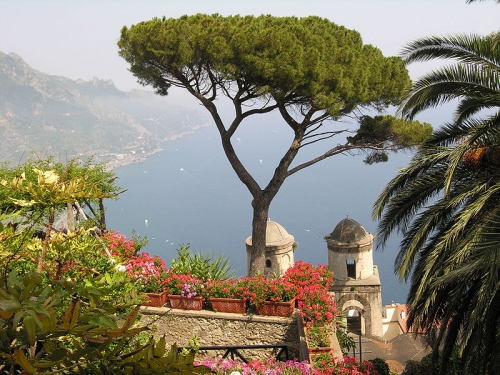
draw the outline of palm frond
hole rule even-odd
[[[450,59],[455,60],[461,63],[470,64],[491,69],[498,69],[500,65],[500,52],[492,47],[494,40],[494,36],[482,36],[478,34],[458,34],[460,35],[442,36],[433,36],[416,40],[409,43],[404,47],[400,54],[406,64],[417,62],[423,62],[435,59]]]

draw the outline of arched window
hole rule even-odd
[[[266,262],[266,268],[272,268],[272,264],[271,260],[267,259]]]
[[[349,259],[346,261],[347,273],[347,277],[355,279],[356,277],[356,265],[355,260],[351,259]]]

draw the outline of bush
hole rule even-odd
[[[126,301],[102,299],[122,283],[130,282],[120,273],[115,273],[116,277],[107,277],[102,275],[94,279],[88,279],[83,283],[57,281],[46,284],[40,274],[35,272],[21,276],[11,271],[6,282],[0,279],[0,357],[2,361],[0,365],[0,374],[18,374],[21,370],[32,375],[39,372],[82,374],[163,374],[171,372],[201,373],[208,372],[208,368],[200,367],[193,371],[194,351],[179,356],[175,345],[170,352],[166,351],[164,337],[157,340],[152,338],[145,344],[133,339],[143,332],[147,331],[149,327],[135,325],[140,306],[133,304],[133,294]]]
[[[189,245],[180,245],[180,247],[177,251],[177,257],[171,260],[171,267],[176,269],[177,273],[188,273],[195,277],[204,281],[213,280],[222,280],[227,279],[233,276],[233,272],[229,263],[229,259],[219,255],[214,257],[209,253],[205,255],[200,253],[194,254],[189,250]]]
[[[422,358],[421,361],[415,361],[411,360],[406,362],[405,366],[405,370],[403,372],[404,375],[433,375],[439,373],[442,361],[442,354],[440,351],[436,357],[436,361],[433,361],[433,353],[429,354]],[[458,353],[458,350],[454,350],[449,360],[446,371],[442,375],[460,375],[464,373],[464,370],[462,365],[462,361]],[[482,372],[478,368],[478,373]]]
[[[370,359],[369,362],[371,362],[374,366],[375,370],[379,372],[377,373],[380,375],[390,375],[390,370],[388,365],[384,359],[378,358],[374,358],[376,359]]]

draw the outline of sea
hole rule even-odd
[[[228,258],[235,276],[244,276],[247,272],[245,241],[251,234],[252,211],[250,194],[237,177],[223,153],[216,126],[207,126],[174,140],[163,142],[161,151],[149,157],[143,162],[119,167],[113,170],[118,178],[116,184],[127,190],[116,200],[107,200],[107,228],[117,230],[130,237],[134,233],[150,241],[143,250],[160,256],[168,263],[176,257],[180,244],[189,245],[192,252]],[[378,195],[399,169],[407,165],[412,156],[409,151],[390,154],[388,162],[370,165],[363,163],[364,155],[336,155],[291,175],[286,181],[271,204],[269,219],[282,225],[298,244],[294,259],[317,264],[328,264],[325,236],[331,233],[337,224],[346,217],[354,219],[376,236],[377,222],[372,219],[372,207]],[[250,172],[262,186],[267,183],[279,160],[291,141],[292,133],[277,116],[268,114],[247,122],[234,136],[236,151]],[[393,235],[382,249],[374,249],[374,263],[378,266],[381,279],[383,304],[406,303],[408,285],[398,279],[394,271],[394,261],[398,252],[399,236]],[[323,153],[327,140],[304,147],[300,161]]]

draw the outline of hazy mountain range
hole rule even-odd
[[[118,90],[112,81],[95,78],[91,81],[75,80],[64,77],[45,74],[32,68],[17,54],[6,54],[0,51],[0,160],[16,163],[29,156],[38,157],[54,156],[63,161],[76,156],[83,158],[92,157],[97,161],[109,161],[110,167],[138,161],[159,150],[161,141],[175,138],[202,126],[207,126],[209,122],[202,112],[173,105],[172,101],[148,91],[136,90],[125,92]]]

